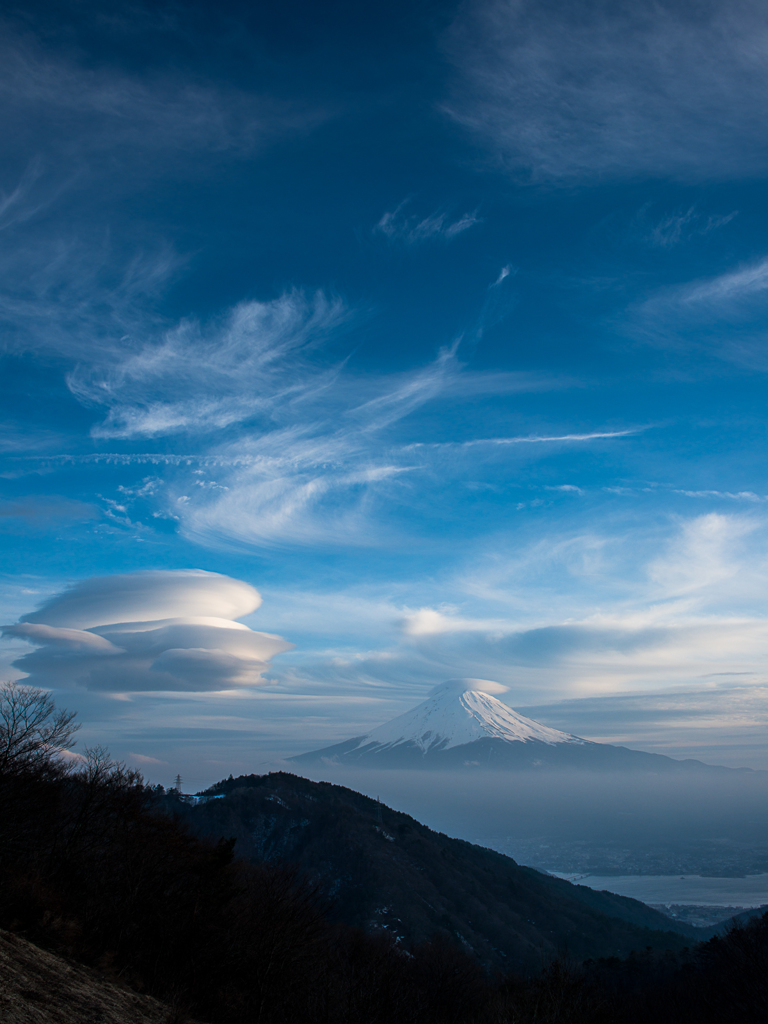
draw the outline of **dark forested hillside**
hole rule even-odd
[[[335,1024],[720,1024],[763,1024],[768,1006],[768,915],[687,950],[682,936],[645,929],[642,905],[567,886],[487,850],[449,839],[354,792],[281,774],[226,781],[221,798],[193,808],[179,793],[146,786],[140,776],[111,761],[103,749],[90,750],[74,768],[56,754],[71,737],[71,716],[56,714],[48,694],[10,684],[0,687],[0,928],[58,956],[50,958],[25,945],[26,955],[0,957],[0,992],[16,993],[4,1015],[27,1024],[56,1020],[47,1010],[107,999],[106,989],[83,994],[77,987],[85,974],[67,965],[86,965],[97,983],[148,994],[167,1003],[169,1024]],[[252,862],[234,856],[238,844]],[[19,981],[34,967],[34,980]]]
[[[232,843],[195,838],[182,823],[190,808],[177,795],[149,789],[118,765],[96,759],[76,774],[45,769],[0,771],[0,926],[96,970],[96,977],[164,999],[175,1024],[194,1018],[208,1024],[652,1024],[717,1024],[733,1018],[743,1024],[763,1024],[768,993],[768,917],[690,950],[648,950],[578,963],[578,954],[551,961],[543,948],[529,971],[484,972],[475,957],[449,938],[450,915],[461,910],[475,935],[487,943],[477,898],[491,891],[489,878],[505,860],[487,851],[477,851],[474,866],[462,861],[445,837],[425,835],[416,826],[410,843],[422,843],[427,860],[440,859],[434,871],[414,858],[412,878],[424,874],[447,910],[446,926],[425,943],[398,943],[385,928],[375,937],[331,921],[324,911],[327,901],[275,860],[252,865],[233,859]],[[542,877],[512,865],[519,874],[516,899],[539,899],[522,932],[529,946],[551,926],[585,929],[590,924],[594,943],[634,932],[639,947],[653,932],[601,915],[587,907],[561,906],[563,887],[555,885],[542,897]],[[63,969],[36,980],[35,998],[59,1006],[75,973]],[[346,813],[338,806],[340,825],[335,841],[348,846],[347,864],[362,856]],[[372,821],[386,847],[394,849],[396,821],[383,809],[381,822]],[[496,916],[506,928],[513,914],[524,916],[508,897]],[[212,804],[216,816],[238,805],[236,787],[229,797]],[[286,810],[287,799],[265,786],[264,802]],[[0,989],[10,990],[9,967],[0,963]],[[516,889],[503,876],[497,891]],[[466,867],[465,896],[459,878]]]
[[[435,832],[414,819],[344,787],[312,781],[283,772],[261,776],[248,776],[222,782],[209,792],[225,795],[185,809],[183,814],[198,833],[214,839],[235,837],[235,853],[253,862],[292,863],[321,887],[333,918],[371,933],[384,929],[407,945],[427,941],[437,932],[475,954],[487,966],[534,970],[558,955],[579,958],[628,954],[634,948],[680,949],[692,939],[671,933],[674,922],[638,901],[573,885],[521,866],[502,854]],[[698,930],[682,925],[683,934],[694,937]]]

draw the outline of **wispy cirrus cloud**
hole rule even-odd
[[[408,449],[427,448],[453,448],[460,449],[473,448],[479,446],[498,446],[534,444],[542,443],[547,444],[552,444],[572,442],[582,442],[629,437],[641,432],[648,427],[638,427],[617,431],[598,431],[587,433],[578,433],[559,435],[538,435],[486,438],[479,438],[456,442],[417,442],[408,446]]]
[[[765,371],[768,367],[765,352],[766,342],[765,317],[768,310],[768,259],[762,259],[713,276],[660,289],[646,298],[630,306],[623,317],[623,327],[637,337],[660,347],[705,349],[718,357],[751,369]]]
[[[0,321],[3,325],[1,348],[4,353],[17,354],[36,352],[61,356],[70,361],[84,360],[89,364],[102,350],[105,363],[111,353],[132,339],[156,337],[169,326],[157,312],[159,298],[179,272],[186,261],[168,246],[154,245],[151,250],[136,248],[130,256],[113,244],[103,231],[96,236],[87,233],[84,237],[56,235],[53,239],[47,235],[7,246],[0,255],[3,286],[0,290]]]
[[[733,492],[714,490],[682,490],[676,489],[675,493],[695,498],[721,498],[732,501],[740,501],[752,503],[756,503],[768,500],[768,496],[762,496],[750,491]]]
[[[333,114],[316,100],[288,100],[245,86],[239,87],[222,75],[211,77],[167,58],[167,47],[148,48],[146,61],[132,64],[84,57],[89,47],[63,46],[25,26],[21,28],[10,18],[0,25],[0,131],[6,141],[0,175],[0,229],[9,233],[0,258],[0,315],[3,351],[54,350],[76,359],[97,345],[110,346],[126,336],[135,338],[168,327],[157,314],[157,295],[187,262],[148,225],[149,217],[121,217],[120,201],[155,188],[162,179],[179,183],[207,177],[224,157],[231,162],[255,158],[277,138],[309,132]],[[148,17],[145,26],[172,47],[180,42],[179,24]],[[140,13],[134,8],[125,24]]]
[[[683,304],[694,306],[699,305],[723,306],[737,312],[742,304],[754,296],[761,296],[768,292],[768,260],[763,260],[704,281],[690,285],[681,290],[680,299]]]
[[[277,135],[315,126],[328,115],[317,106],[281,101],[272,96],[255,94],[221,82],[210,82],[163,66],[131,74],[113,67],[79,63],[74,54],[51,50],[28,32],[22,35],[6,24],[0,52],[0,94],[4,102],[0,123],[26,137],[31,121],[48,149],[52,148],[69,159],[92,158],[120,149],[132,165],[149,152],[171,154],[216,152],[247,153]],[[181,170],[176,160],[175,171]]]
[[[409,472],[409,467],[382,463],[369,457],[354,461],[348,448],[343,452],[348,461],[347,466],[311,459],[302,467],[299,453],[295,449],[287,460],[270,464],[263,462],[225,477],[226,483],[198,493],[176,495],[171,506],[179,518],[182,533],[207,547],[228,547],[243,550],[285,545],[382,546],[391,541],[393,532],[383,515],[376,515],[398,475]],[[339,459],[341,445],[330,443],[324,447],[328,455]],[[319,455],[319,446],[314,444],[315,453]]]
[[[374,229],[376,233],[386,237],[389,241],[409,246],[415,246],[431,241],[450,241],[482,221],[477,212],[467,213],[455,218],[443,211],[434,212],[424,217],[407,212],[410,201],[406,199],[392,211],[384,213]]]
[[[432,363],[408,373],[381,375],[374,381],[341,375],[318,401],[293,410],[289,425],[273,424],[271,429],[241,431],[238,437],[219,446],[216,455],[228,469],[208,485],[204,479],[191,480],[192,488],[174,495],[172,507],[187,535],[199,542],[250,547],[288,543],[383,544],[389,532],[383,521],[371,522],[375,509],[402,476],[420,468],[401,444],[393,443],[391,428],[429,403],[441,400],[446,384],[462,371],[454,349],[442,351]],[[310,372],[306,387],[312,391],[314,378]],[[290,368],[295,385],[299,381],[292,363]],[[365,401],[359,402],[366,391],[374,393]]]
[[[72,395],[99,416],[90,431],[95,443],[135,444],[178,436],[184,439],[180,452],[110,451],[38,459],[39,468],[83,463],[123,465],[148,464],[175,469],[152,494],[152,515],[176,520],[187,535],[205,543],[245,545],[325,541],[380,544],[386,532],[381,523],[371,528],[372,513],[389,495],[405,493],[401,480],[428,467],[428,453],[442,451],[443,459],[466,448],[493,448],[533,442],[590,443],[628,433],[619,431],[439,442],[408,442],[408,436],[419,435],[415,417],[427,406],[559,389],[579,382],[530,372],[472,370],[460,361],[458,341],[441,349],[432,360],[408,369],[370,375],[354,371],[336,351],[362,318],[339,297],[293,289],[273,299],[246,301],[205,320],[191,317],[170,323],[155,310],[180,261],[167,252],[136,260],[105,275],[92,254],[78,261],[79,250],[63,249],[27,286],[27,295],[0,296],[0,313],[8,323],[7,344],[10,351],[36,350],[75,363],[65,377]],[[126,493],[115,496],[127,521],[135,522],[130,507],[139,497]],[[106,514],[114,520],[115,500],[107,498]]]
[[[271,300],[243,302],[207,320],[189,318],[170,324],[152,311],[173,267],[172,259],[127,268],[112,288],[87,276],[83,287],[42,287],[42,299],[4,310],[18,332],[18,352],[28,343],[76,362],[66,378],[71,394],[100,416],[90,429],[93,441],[131,443],[183,436],[182,452],[111,451],[33,458],[41,468],[83,463],[107,466],[147,464],[176,470],[150,491],[129,489],[104,500],[106,516],[114,520],[116,511],[134,526],[136,502],[153,505],[151,516],[175,520],[187,536],[205,544],[247,546],[315,542],[381,544],[388,531],[380,520],[374,528],[375,510],[396,493],[404,495],[403,479],[429,469],[429,451],[459,454],[463,448],[494,448],[532,441],[585,443],[622,436],[632,430],[520,438],[472,439],[460,442],[408,443],[420,411],[430,405],[565,388],[574,382],[527,372],[472,371],[460,361],[458,342],[441,349],[432,360],[411,369],[371,375],[353,371],[342,357],[328,358],[361,319],[341,298],[293,289]]]
[[[334,372],[310,372],[307,354],[350,320],[350,312],[339,299],[329,299],[320,292],[309,298],[296,290],[269,302],[245,302],[232,309],[222,320],[202,327],[197,321],[185,321],[168,330],[157,340],[124,338],[110,350],[92,354],[88,363],[82,361],[68,376],[69,389],[84,403],[108,407],[107,419],[92,430],[98,438],[152,437],[184,431],[187,435],[223,428],[244,420],[270,416],[278,407],[297,403],[328,386]]]
[[[693,205],[687,211],[671,214],[661,218],[648,229],[644,237],[649,243],[664,249],[673,247],[685,242],[702,237],[728,224],[738,215],[737,211],[722,215],[704,215],[698,212]]]
[[[564,727],[591,739],[680,756],[695,757],[711,763],[764,768],[764,737],[768,713],[768,688],[759,673],[734,672],[721,677],[714,673],[683,689],[657,693],[607,695],[518,708],[522,713],[555,727]]]
[[[0,188],[0,230],[6,230],[21,224],[31,219],[51,205],[67,186],[67,179],[45,180],[43,161],[38,156],[31,159],[23,172],[10,188]]]
[[[681,0],[572,4],[557,0],[541,4],[532,0],[478,0],[463,7],[443,43],[458,72],[453,93],[444,105],[451,116],[481,137],[510,168],[553,180],[600,176],[670,175],[687,179],[743,177],[763,173],[768,165],[768,134],[762,114],[768,78],[768,17],[763,6],[751,0],[717,1],[694,5]]]
[[[468,452],[486,452],[483,458],[493,460],[498,452],[519,447],[590,444],[612,442],[638,433],[634,430],[519,438],[498,438],[453,442],[402,442],[406,422],[427,405],[456,404],[456,382],[461,380],[461,364],[443,351],[432,364],[406,374],[382,375],[374,382],[340,376],[316,404],[308,399],[290,410],[290,423],[282,424],[286,409],[277,408],[273,422],[239,426],[236,437],[209,448],[199,456],[136,456],[137,460],[177,467],[178,472],[153,495],[165,513],[178,520],[181,531],[200,544],[245,549],[286,544],[315,544],[380,546],[395,541],[399,529],[392,524],[392,504],[407,503],[411,477],[433,474],[435,457],[439,455],[441,480],[466,474]],[[368,386],[380,393],[360,405],[359,396]],[[115,462],[131,462],[132,456],[115,456]],[[294,387],[300,392],[301,376],[293,378]],[[92,460],[113,458],[106,455],[85,457]],[[477,471],[478,457],[472,458],[472,471]]]

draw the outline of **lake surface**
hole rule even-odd
[[[648,904],[667,904],[737,907],[756,907],[768,904],[768,873],[737,878],[707,877],[694,875],[680,876],[600,876],[553,872],[554,876],[598,890],[606,890],[620,895],[634,898]]]

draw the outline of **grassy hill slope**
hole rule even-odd
[[[6,1024],[127,1024],[167,1024],[172,1020],[180,1024],[192,1022],[156,999],[119,987],[92,970],[36,946],[19,936],[0,930],[0,1019]]]

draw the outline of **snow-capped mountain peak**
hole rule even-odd
[[[587,740],[543,725],[517,713],[495,695],[506,691],[508,687],[483,679],[453,679],[437,686],[421,704],[363,736],[358,736],[322,749],[295,756],[288,759],[300,765],[329,765],[380,768],[448,770],[557,770],[687,772],[723,773],[735,770],[706,765],[694,760],[678,761],[665,756]]]
[[[359,747],[374,745],[379,749],[404,744],[413,744],[425,752],[437,748],[444,750],[488,738],[519,742],[536,741],[548,744],[571,743],[584,743],[577,737],[542,725],[517,713],[493,694],[506,691],[507,687],[489,680],[473,679],[457,679],[448,681],[435,688],[427,699],[410,711],[377,728],[359,740]]]

